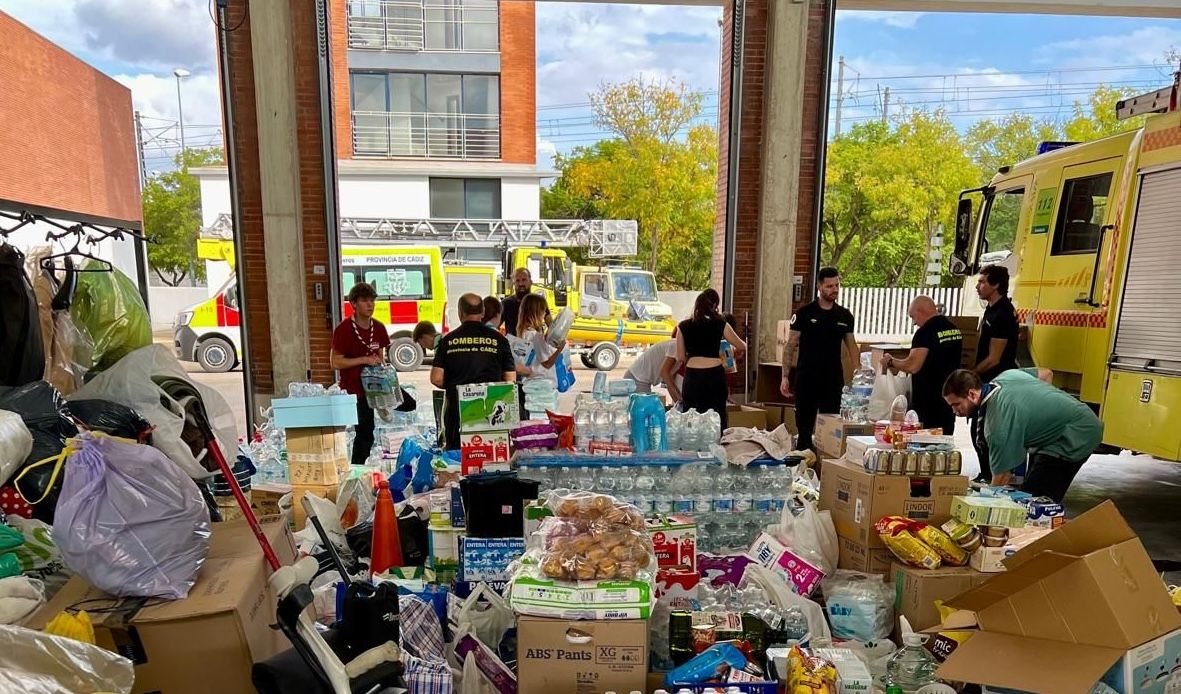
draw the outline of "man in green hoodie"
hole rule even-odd
[[[1038,379],[1033,369],[1005,371],[986,384],[971,370],[957,370],[948,377],[943,389],[944,398],[958,416],[979,416],[983,422],[979,429],[986,439],[993,486],[1011,483],[1013,476],[1012,471],[1028,459],[1028,468],[1022,490],[1037,496],[1046,496],[1061,502],[1078,471],[1102,441],[1102,425],[1090,407],[1068,394]]]

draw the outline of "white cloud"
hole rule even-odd
[[[557,146],[552,142],[539,136],[536,139],[536,145],[537,167],[540,170],[552,170],[554,165],[554,159],[558,151]]]
[[[537,44],[538,48],[537,93],[539,105],[582,103],[602,82],[620,82],[641,74],[650,79],[677,78],[697,90],[717,90],[720,59],[720,12],[717,8],[585,3],[539,3],[537,7]]]
[[[915,27],[919,20],[926,13],[918,12],[886,11],[854,11],[838,10],[837,15],[838,23],[846,21],[858,21],[883,24],[890,27],[910,29]]]
[[[1040,65],[1052,65],[1057,68],[1073,68],[1142,65],[1160,65],[1166,73],[1171,72],[1177,65],[1166,65],[1166,58],[1169,54],[1181,49],[1181,30],[1174,26],[1154,25],[1146,26],[1124,34],[1098,36],[1051,43],[1038,49],[1036,61]]]

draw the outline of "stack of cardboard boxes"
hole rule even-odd
[[[357,423],[356,396],[346,394],[329,396],[280,398],[271,401],[275,426],[285,429],[289,483],[293,501],[292,515],[295,528],[302,528],[306,520],[305,513],[300,502],[306,492],[322,498],[335,499],[338,485],[348,477],[350,464],[348,449],[347,427]]]

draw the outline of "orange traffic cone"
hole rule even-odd
[[[402,566],[403,561],[395,505],[386,480],[379,482],[379,490],[377,494],[373,526],[371,558],[371,575],[384,573],[391,568]]]

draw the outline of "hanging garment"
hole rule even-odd
[[[7,244],[0,244],[0,386],[16,387],[41,379],[44,373],[45,360],[37,307],[31,284],[25,272],[23,255],[15,248]]]

